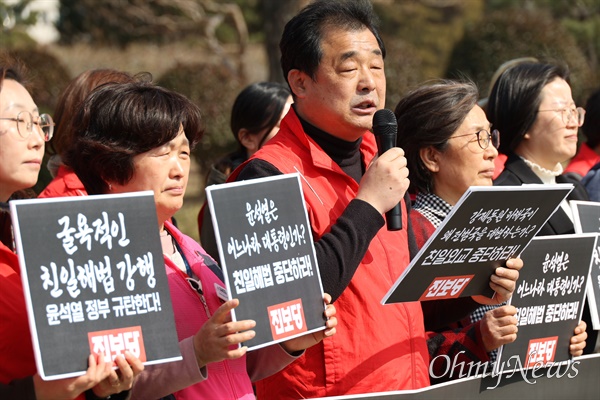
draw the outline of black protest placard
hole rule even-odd
[[[507,365],[517,368],[536,369],[568,361],[571,357],[569,350],[570,340],[581,318],[585,296],[586,287],[592,260],[592,254],[596,245],[597,235],[591,234],[563,235],[539,237],[533,239],[521,256],[525,267],[521,269],[517,287],[509,303],[517,308],[518,332],[516,341],[501,347],[496,364],[496,372],[507,369]]]
[[[600,202],[572,201],[570,202],[574,217],[575,233],[593,233],[600,234]],[[593,254],[593,261],[587,288],[587,297],[590,310],[591,318],[594,330],[600,330],[600,244],[597,244]]]
[[[316,259],[310,226],[307,215],[298,173],[277,176],[219,185],[209,186],[206,190],[229,298],[238,298],[241,304],[232,312],[234,320],[252,319],[256,321],[256,336],[246,344],[250,350],[319,330],[324,329],[324,316],[323,291]]]
[[[38,372],[44,379],[55,379],[80,375],[86,371],[88,355],[92,353],[103,354],[108,362],[128,350],[146,364],[151,364],[181,359],[158,230],[156,211],[152,191],[127,194],[10,201],[10,206],[15,233],[15,239],[21,270]]]
[[[464,194],[383,299],[382,304],[412,301],[426,301],[478,295],[492,296],[493,292],[489,285],[490,278],[496,268],[503,265],[507,259],[517,256],[541,228],[573,187],[570,183],[556,185],[542,185],[471,187]]]

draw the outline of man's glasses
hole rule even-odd
[[[537,112],[545,112],[552,111],[561,113],[562,121],[567,126],[572,119],[576,122],[578,127],[580,127],[583,125],[585,117],[585,110],[581,106],[576,108],[553,109],[541,110]]]
[[[500,141],[499,131],[495,128],[491,133],[487,130],[483,129],[475,133],[474,134],[478,137],[468,143],[476,141],[480,148],[484,150],[488,148],[491,143],[496,149],[499,147]],[[449,139],[457,138],[462,137],[473,135],[473,132],[468,134],[461,135],[450,137]]]
[[[44,141],[48,141],[52,138],[54,130],[54,122],[52,118],[49,114],[43,114],[34,117],[29,111],[22,111],[17,114],[16,118],[0,118],[0,120],[6,120],[15,121],[17,124],[17,130],[20,136],[24,139],[28,139],[34,129],[34,125],[38,125],[42,132],[42,137]]]

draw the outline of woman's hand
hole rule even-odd
[[[511,343],[516,340],[518,331],[516,314],[518,309],[511,305],[505,305],[486,312],[480,323],[480,327],[484,346],[487,352],[494,350],[505,344]]]
[[[252,320],[247,320],[232,322],[230,311],[239,305],[239,299],[232,299],[221,305],[211,317],[200,329],[196,334],[193,341],[198,365],[201,368],[210,363],[222,361],[228,359],[236,359],[242,357],[247,351],[247,346],[238,347],[239,344],[250,340],[255,337],[255,332],[251,330],[257,323]]]
[[[585,321],[581,321],[574,331],[574,335],[571,337],[569,349],[572,356],[581,356],[586,345],[587,334],[586,330],[587,326]]]
[[[125,358],[119,355],[115,359],[118,369],[114,370],[111,368],[110,374],[97,385],[92,388],[93,391],[96,396],[103,398],[113,394],[119,393],[122,391],[131,389],[136,376],[140,374],[144,370],[144,366],[141,360],[126,350],[125,354]]]
[[[490,287],[494,290],[496,294],[492,299],[482,295],[472,296],[473,300],[484,305],[496,305],[501,304],[510,299],[516,287],[516,282],[519,276],[519,271],[523,266],[523,261],[519,258],[508,259],[505,267],[500,267],[496,268],[495,272],[490,279]]]
[[[37,400],[55,400],[74,399],[82,393],[98,384],[109,376],[112,371],[111,364],[104,361],[104,357],[91,354],[88,358],[88,368],[85,374],[79,377],[44,381],[37,373],[33,378],[35,392]]]

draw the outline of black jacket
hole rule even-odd
[[[494,182],[495,186],[517,185],[528,184],[543,183],[541,180],[520,157],[512,152],[505,163],[505,168]],[[538,233],[537,236],[544,236],[566,234],[570,234],[574,233],[574,224],[560,206]],[[556,183],[572,183],[574,188],[567,197],[567,200],[577,200],[588,201],[589,197],[585,187],[577,180],[564,175],[560,175],[556,177]],[[598,335],[598,331],[593,330],[590,312],[587,300],[584,305],[582,319],[586,322],[588,337],[584,354],[591,354],[595,347]]]
[[[494,182],[494,186],[502,186],[513,185],[518,186],[524,184],[540,184],[544,183],[540,179],[520,157],[513,153],[509,155],[503,171]],[[574,233],[574,226],[572,221],[567,215],[562,208],[559,207],[537,234],[537,236],[543,236]],[[567,197],[567,200],[577,200],[588,201],[589,197],[585,188],[579,181],[564,175],[560,175],[556,177],[556,183],[572,183],[574,188]]]

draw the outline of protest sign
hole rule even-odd
[[[506,371],[506,365],[512,365],[516,368],[535,369],[565,362],[571,359],[569,347],[575,328],[581,319],[585,295],[585,290],[592,262],[592,254],[596,246],[597,234],[576,234],[539,237],[533,239],[529,245],[521,254],[524,266],[521,270],[516,289],[509,303],[517,308],[518,332],[515,342],[500,347],[495,371],[498,372],[501,364]]]
[[[600,233],[600,202],[570,201],[574,216],[575,233]],[[592,267],[590,271],[590,276],[587,287],[587,297],[594,331],[595,330],[600,330],[600,243],[594,248]]]
[[[19,259],[38,372],[43,379],[56,379],[80,375],[86,372],[88,355],[92,353],[103,354],[108,362],[128,350],[148,365],[181,359],[159,236],[153,192],[139,192],[120,195],[87,196],[49,199],[15,200],[10,202],[17,252]]]
[[[324,314],[323,291],[316,259],[313,241],[298,174],[283,175],[207,187],[206,190],[229,298],[239,298],[240,304],[232,313],[234,320],[252,319],[256,321],[256,336],[245,344],[251,350],[319,330],[324,329]]]
[[[382,304],[411,301],[425,301],[479,295],[492,297],[493,292],[489,285],[489,280],[495,269],[504,264],[506,260],[520,254],[572,189],[572,184],[550,185],[496,186],[477,186],[468,189],[382,300]]]

